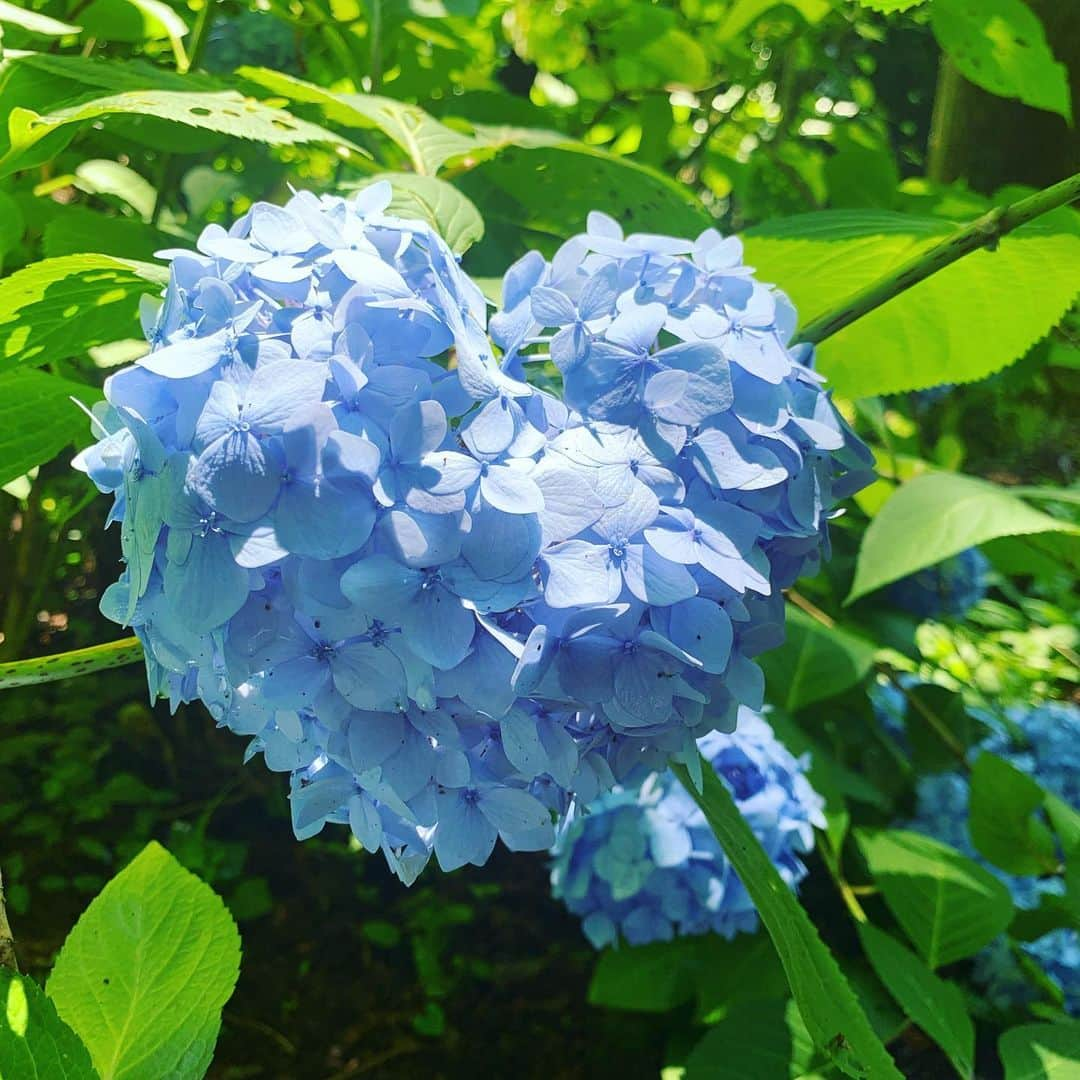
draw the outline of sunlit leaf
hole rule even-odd
[[[1079,535],[1079,527],[1035,509],[1003,487],[977,478],[948,472],[933,472],[920,475],[899,487],[878,512],[863,537],[849,601],[967,549],[999,537],[1052,532]]]
[[[969,254],[828,338],[818,349],[818,365],[838,393],[854,398],[978,380],[1016,361],[1057,324],[1077,295],[1080,278],[1080,243],[1075,216],[1066,210],[1065,215],[1037,221],[1003,237],[995,251],[982,250]],[[876,211],[835,210],[802,215],[749,230],[745,237],[747,258],[762,278],[776,283],[793,299],[802,325],[838,308],[854,294],[951,235],[959,227],[943,219]]]
[[[208,1066],[221,1022],[221,1009],[232,993],[239,971],[240,943],[235,924],[220,898],[155,842],[150,844],[95,897],[65,941],[46,987],[60,1015],[84,1040],[102,1080],[135,1080],[142,1077],[201,1077]]]

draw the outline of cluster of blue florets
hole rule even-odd
[[[943,616],[962,617],[986,596],[989,584],[990,562],[978,548],[968,548],[958,554],[892,583],[887,590],[888,599],[897,607],[921,618],[931,618]]]
[[[758,912],[692,797],[670,772],[649,774],[640,785],[620,787],[601,796],[570,821],[553,851],[552,890],[581,921],[584,933],[597,948],[624,940],[632,945],[715,931],[727,938],[757,929]],[[794,890],[807,872],[800,856],[814,849],[814,827],[824,827],[823,800],[813,790],[805,774],[809,760],[792,756],[760,715],[743,708],[733,734],[713,732],[700,739],[700,751],[727,786],[738,807],[787,885]]]
[[[377,183],[352,200],[298,193],[283,208],[258,203],[230,229],[207,227],[195,253],[175,251],[164,306],[146,320],[152,350],[135,366],[111,376],[96,418],[100,440],[79,461],[102,490],[115,493],[127,569],[102,602],[109,617],[133,627],[145,646],[151,689],[176,703],[201,699],[220,723],[249,737],[270,768],[291,773],[294,830],[302,838],[340,821],[409,882],[434,852],[443,869],[486,860],[498,836],[514,849],[547,849],[558,817],[641,768],[660,768],[670,756],[696,760],[696,740],[710,730],[733,728],[738,704],[761,706],[762,676],[752,657],[783,639],[782,588],[818,563],[834,501],[864,482],[870,457],[833,409],[803,350],[785,346],[795,320],[788,303],[742,267],[738,243],[708,231],[695,242],[622,234],[600,214],[549,263],[533,253],[510,270],[489,340],[484,297],[429,225],[388,216],[389,186]],[[566,403],[526,381],[524,364],[552,358],[564,375]]]
[[[1080,707],[1070,703],[1052,702],[1033,708],[1013,708],[1007,711],[1007,727],[990,714],[979,711],[977,716],[992,726],[992,732],[972,751],[972,758],[985,750],[1003,758],[1080,812]],[[1007,885],[1018,908],[1029,910],[1038,907],[1044,896],[1064,894],[1065,886],[1061,876],[1013,876],[988,863],[974,848],[968,830],[970,787],[966,777],[956,771],[922,777],[917,786],[917,813],[910,827],[949,844],[986,866]],[[1040,967],[1061,992],[1068,1012],[1080,1015],[1080,936],[1074,928],[1060,927],[1030,942],[1019,942],[1018,949]],[[1001,1006],[1020,1003],[1034,996],[1030,981],[1026,979],[1009,944],[1003,937],[992,944],[976,958],[975,978],[985,986],[991,999]]]

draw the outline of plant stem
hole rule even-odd
[[[370,12],[371,16],[369,29],[370,61],[369,67],[370,89],[371,93],[377,93],[380,87],[382,79],[381,33],[382,29],[382,0],[370,0]]]
[[[1001,238],[1019,227],[1052,210],[1080,199],[1080,172],[1069,178],[1011,205],[995,207],[939,244],[917,256],[900,268],[856,293],[835,310],[815,319],[798,332],[797,341],[818,344],[880,306],[966,255],[981,248],[994,249]]]
[[[13,936],[7,916],[5,903],[2,874],[0,874],[0,967],[6,967],[17,972],[19,971]]]
[[[137,638],[131,637],[116,641],[42,657],[0,664],[0,690],[55,681],[122,666],[140,661],[143,657],[142,647]]]

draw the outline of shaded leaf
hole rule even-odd
[[[1012,900],[1006,887],[991,873],[951,847],[908,830],[890,830],[871,833],[859,832],[856,839],[888,907],[932,969],[974,954],[1006,928],[1012,916]]]
[[[783,645],[762,655],[758,660],[766,676],[766,693],[769,701],[789,711],[795,711],[810,704],[836,695],[861,681],[869,671],[873,662],[874,648],[870,643],[838,626],[828,628],[791,603],[786,608],[786,638]]]
[[[1015,1027],[1003,1033],[998,1040],[998,1048],[1005,1071],[1005,1080],[1069,1080],[1080,1074],[1080,1024],[1061,1023],[1057,1024],[1031,1024]]]
[[[73,396],[88,405],[101,398],[101,392],[95,388],[32,369],[25,369],[0,374],[0,485],[5,484],[52,458],[74,440],[85,439],[89,430],[88,417],[70,400]]]
[[[1011,874],[1036,875],[1055,872],[1058,866],[1053,835],[1045,823],[1034,815],[1044,804],[1044,792],[1037,782],[997,755],[984,751],[978,755],[972,768],[969,819],[969,832],[975,848],[990,862]]]
[[[864,950],[878,976],[908,1017],[943,1049],[959,1076],[966,1078],[972,1075],[975,1047],[975,1030],[966,1008],[963,992],[954,984],[937,976],[918,957],[888,934],[867,923],[858,926],[859,937]]]

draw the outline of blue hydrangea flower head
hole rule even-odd
[[[1032,708],[1015,707],[1007,711],[1007,726],[991,715],[979,711],[978,716],[992,726],[992,732],[972,752],[972,758],[985,751],[999,755],[1076,810],[1080,810],[1080,708],[1072,703],[1048,702]],[[916,817],[909,827],[949,844],[985,866],[1007,885],[1018,908],[1035,909],[1046,894],[1060,895],[1065,891],[1062,878],[1011,875],[989,864],[974,848],[968,830],[970,787],[967,777],[957,771],[922,777],[918,783]],[[1072,928],[1059,928],[1018,947],[1062,991],[1067,1010],[1080,1016],[1080,935]],[[975,975],[998,1005],[1021,1004],[1035,996],[1005,938],[991,944],[976,960]]]
[[[503,288],[507,306],[488,323],[485,299],[429,225],[389,215],[390,186],[377,182],[349,200],[298,192],[282,207],[259,202],[228,229],[209,225],[194,251],[174,251],[164,304],[144,311],[149,354],[107,380],[105,403],[94,412],[98,443],[77,459],[101,490],[113,493],[126,566],[102,608],[144,642],[151,692],[177,703],[199,699],[274,770],[290,773],[294,832],[302,839],[338,822],[410,882],[433,854],[444,869],[485,862],[498,838],[514,849],[545,850],[568,808],[674,756],[696,760],[698,738],[733,726],[739,705],[760,706],[764,681],[753,657],[783,640],[783,588],[827,551],[827,523],[837,501],[868,479],[869,454],[835,412],[803,347],[790,348],[791,305],[742,266],[739,244],[710,230],[694,241],[623,233],[602,214],[548,263],[534,252],[510,269]],[[528,363],[548,354],[563,371],[565,401],[528,382]]]
[[[633,945],[714,931],[728,938],[758,928],[757,910],[717,842],[694,799],[669,772],[649,774],[641,784],[615,788],[590,804],[564,829],[553,852],[552,886],[554,894],[582,919],[584,933],[597,948],[623,940]],[[814,827],[824,827],[823,802],[804,775],[809,762],[788,753],[762,716],[741,708],[738,726],[733,734],[711,733],[700,739],[700,749],[731,792],[739,808],[787,884],[794,890],[807,872],[801,856],[814,848]]]
[[[887,590],[888,599],[897,607],[921,618],[930,618],[944,616],[962,617],[986,596],[988,588],[989,561],[978,548],[969,548],[952,557],[892,583]]]

